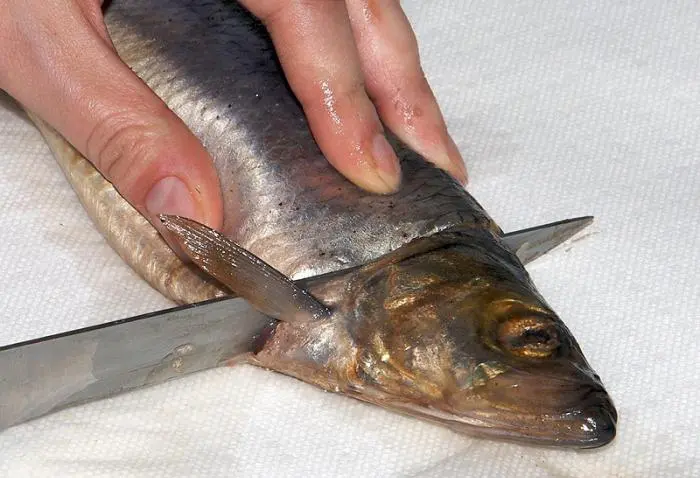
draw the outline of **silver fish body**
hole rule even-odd
[[[308,129],[303,111],[289,89],[264,28],[234,2],[142,1],[114,1],[106,15],[109,32],[120,55],[141,78],[182,118],[213,156],[222,184],[225,212],[224,233],[292,278],[299,278],[363,264],[413,239],[465,222],[494,227],[485,212],[463,188],[441,171],[429,165],[410,149],[396,145],[404,173],[404,185],[396,195],[381,197],[363,192],[339,175],[323,156]]]
[[[309,278],[304,290],[274,304],[292,304],[303,295],[296,310],[275,310],[276,321],[256,342],[249,361],[322,387],[469,433],[553,445],[593,447],[609,443],[615,435],[617,413],[600,380],[585,359],[573,336],[536,290],[522,264],[500,239],[501,231],[484,210],[456,181],[395,140],[404,175],[401,190],[392,196],[373,196],[352,185],[332,168],[314,142],[302,110],[285,81],[264,27],[233,1],[114,0],[107,9],[106,22],[115,45],[122,59],[176,112],[213,155],[224,195],[225,221],[221,236],[180,223],[181,243],[198,265],[255,305],[266,307],[265,294],[283,293],[281,289],[241,290],[238,275],[255,274],[256,258],[244,272],[217,254],[224,250],[235,260],[240,250],[248,250],[267,263],[253,284],[272,276],[270,266],[295,279]],[[155,286],[177,301],[203,300],[223,292],[217,286],[204,283],[163,246],[142,217],[104,206],[117,201],[108,185],[84,171],[78,158],[44,128],[44,132],[87,209],[115,248]]]

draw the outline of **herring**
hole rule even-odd
[[[106,9],[106,24],[119,55],[190,128],[212,155],[222,185],[225,219],[220,233],[183,218],[162,217],[167,230],[197,266],[180,261],[146,219],[138,214],[94,168],[40,119],[33,117],[93,221],[124,260],[164,295],[180,303],[198,302],[234,292],[276,320],[241,360],[296,377],[300,380],[405,414],[439,423],[462,433],[550,445],[584,448],[605,445],[614,439],[617,417],[614,405],[568,328],[537,292],[520,260],[503,244],[501,230],[477,202],[457,182],[392,137],[405,176],[398,192],[390,196],[374,196],[352,185],[329,165],[312,138],[303,112],[286,83],[265,28],[234,1],[218,0],[206,2],[141,0],[113,0]]]

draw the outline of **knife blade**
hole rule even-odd
[[[591,224],[594,219],[591,215],[564,220],[521,230],[505,234],[502,238],[504,242],[518,257],[523,264],[527,264],[535,260],[566,241]]]
[[[241,298],[225,298],[183,306],[28,341],[0,348],[0,429],[73,405],[111,396],[136,388],[156,384],[191,373],[217,366],[252,349],[254,338],[270,324],[271,319],[253,309]]]

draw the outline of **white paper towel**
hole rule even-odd
[[[541,292],[569,325],[615,400],[620,414],[618,439],[609,447],[586,452],[543,449],[462,437],[444,429],[321,391],[292,379],[250,367],[213,370],[161,386],[61,412],[0,433],[0,476],[478,476],[700,476],[700,352],[697,343],[700,332],[700,141],[700,8],[695,1],[580,1],[406,0],[402,2],[418,34],[425,69],[442,105],[452,132],[470,165],[472,193],[507,231],[577,215],[592,214],[598,218],[584,237],[537,261],[529,268]],[[0,345],[163,308],[169,304],[125,267],[90,224],[37,132],[8,105],[0,109]]]

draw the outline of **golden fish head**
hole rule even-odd
[[[344,319],[356,350],[352,391],[358,398],[413,415],[439,422],[461,432],[544,444],[577,447],[596,447],[609,443],[615,436],[617,412],[598,376],[589,365],[571,332],[538,294],[520,261],[485,231],[471,231],[434,245],[434,249],[415,255],[407,254],[381,267],[368,267],[354,278],[349,301],[344,304]]]

